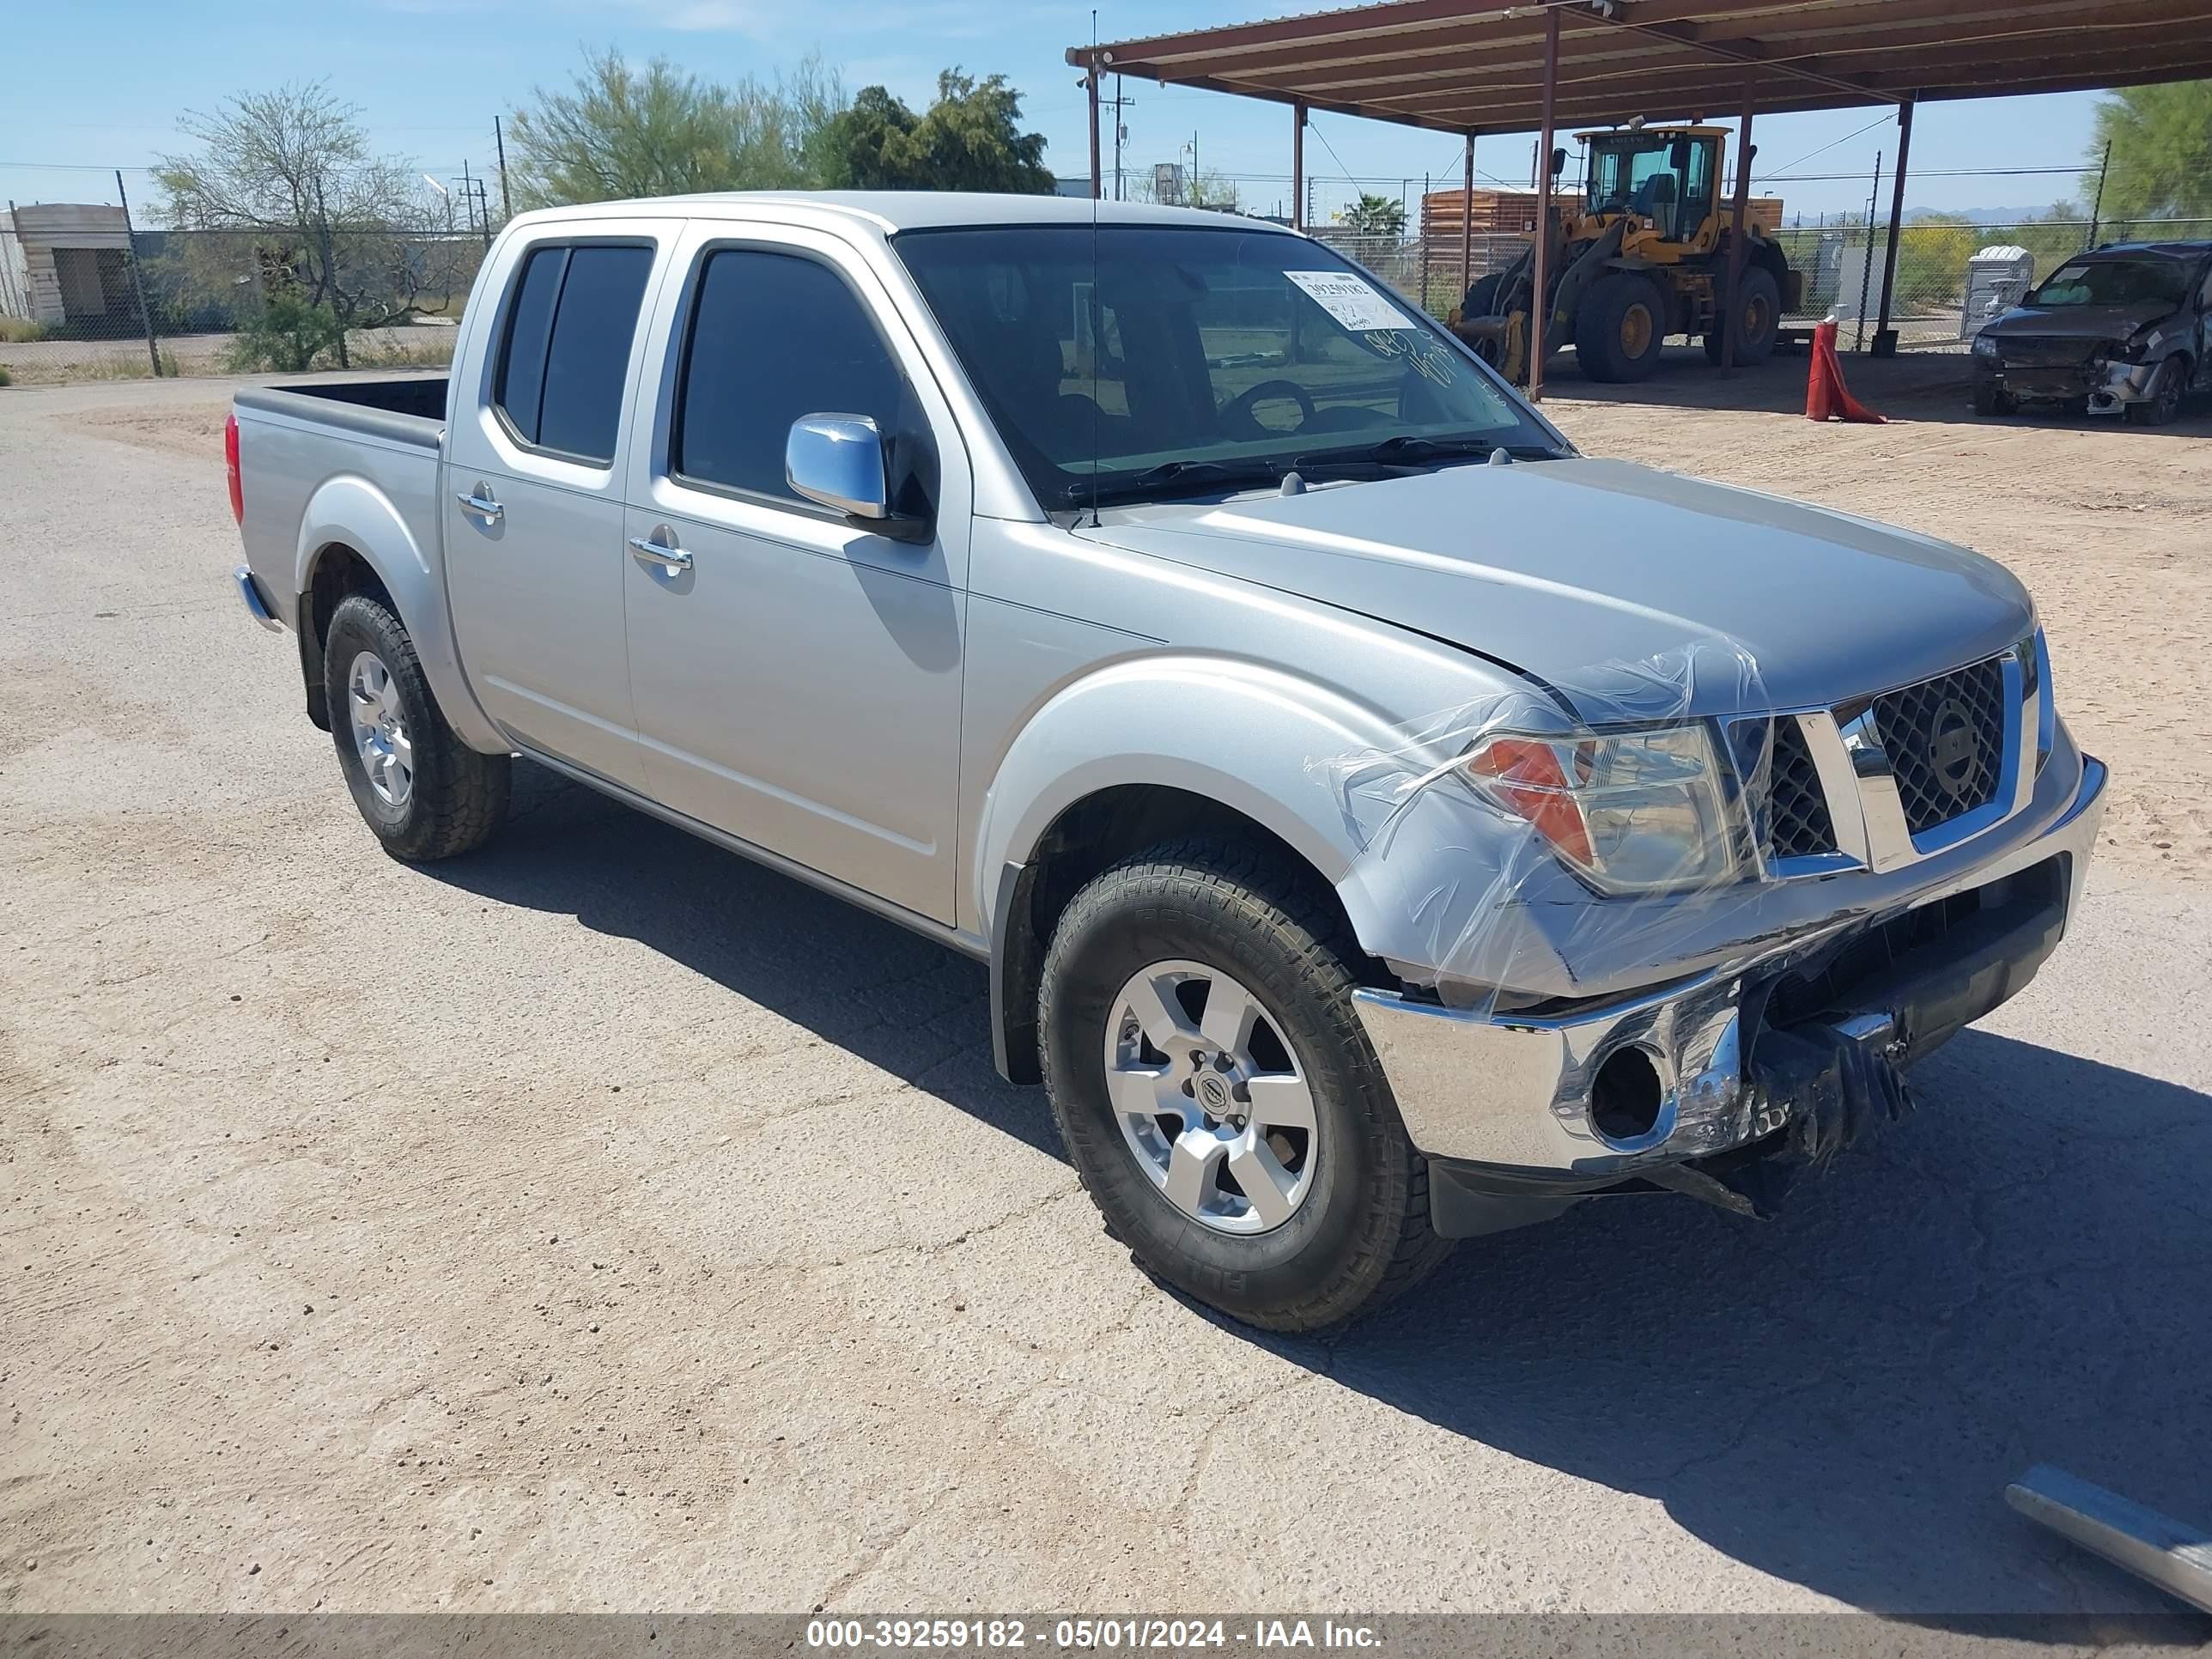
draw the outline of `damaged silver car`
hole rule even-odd
[[[2157,425],[2172,421],[2190,393],[2212,389],[2212,240],[2111,244],[2069,258],[2032,292],[1981,330],[1972,345],[1974,409],[1984,416],[2010,414],[2025,404],[2055,404],[2099,414],[2121,414],[2137,424]]]

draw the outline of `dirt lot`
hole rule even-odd
[[[1787,416],[1803,370],[1781,362],[1724,388],[1736,410],[1654,406],[1722,391],[1702,370],[1673,369],[1634,402],[1556,398],[1553,414],[1582,445],[1801,495],[1981,547],[2030,582],[2051,629],[2062,706],[2118,777],[2101,862],[2075,938],[2032,989],[1919,1073],[1927,1108],[1762,1228],[1674,1199],[1590,1205],[1555,1225],[1468,1246],[1407,1305],[1329,1341],[1255,1340],[1155,1290],[1099,1232],[1035,1094],[992,1075],[980,968],[540,774],[525,778],[507,834],[482,855],[419,871],[376,852],[300,708],[288,645],[253,628],[235,603],[220,464],[221,382],[0,392],[0,1610],[414,1608],[1879,1609],[1924,1614],[2154,1607],[2148,1591],[2018,1523],[1997,1498],[2007,1478],[2043,1459],[2204,1522],[2212,1469],[2202,1402],[2212,1348],[2196,1282],[2212,1251],[2212,1015],[2211,416],[2160,433],[1971,422],[1942,365],[1854,377],[1863,397],[1908,419],[1887,428],[1818,428]]]

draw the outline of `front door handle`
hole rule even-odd
[[[471,492],[458,495],[457,499],[465,510],[489,521],[498,520],[503,514],[503,506],[490,496],[485,486],[479,483]]]
[[[627,540],[635,556],[641,560],[657,562],[670,571],[690,569],[694,563],[693,555],[679,547],[665,544],[643,537],[631,537]]]

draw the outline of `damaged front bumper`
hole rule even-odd
[[[2147,400],[2157,364],[2094,357],[2075,365],[2041,366],[1978,362],[1976,369],[1986,386],[2021,403],[2069,403],[2084,399],[2091,413],[2118,414],[2132,404]]]
[[[1763,1153],[1787,1152],[1817,1164],[1856,1138],[1870,1121],[1903,1109],[1902,1070],[2022,989],[2064,933],[2102,817],[2106,771],[2100,761],[2081,755],[2072,793],[2029,834],[1991,836],[2000,848],[1952,863],[1942,877],[1876,915],[1860,912],[1763,940],[1756,953],[1636,994],[1544,1013],[1452,1008],[1399,993],[1360,989],[1355,1005],[1414,1144],[1432,1162],[1432,1202],[1438,1231],[1461,1237],[1541,1219],[1597,1191],[1652,1186],[1686,1190],[1738,1208],[1764,1208],[1761,1182],[1738,1179],[1733,1169]]]

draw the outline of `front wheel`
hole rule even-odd
[[[2014,414],[2016,406],[2012,397],[1993,383],[1978,380],[1972,391],[1972,407],[1977,415],[1990,417],[2001,417]]]
[[[2161,363],[2154,375],[2144,398],[2126,407],[2127,418],[2135,424],[2149,426],[2170,423],[2179,413],[2186,376],[2184,364],[2179,357],[2170,357]]]
[[[1449,1250],[1430,1227],[1426,1163],[1413,1147],[1350,1001],[1349,945],[1330,907],[1285,862],[1230,842],[1199,839],[1156,848],[1103,873],[1076,895],[1057,926],[1041,976],[1043,1076],[1070,1159],[1114,1234],[1154,1275],[1236,1317],[1270,1329],[1309,1330],[1340,1322],[1413,1284]]]
[[[1589,289],[1576,311],[1574,335],[1577,361],[1588,379],[1602,383],[1633,383],[1648,378],[1658,365],[1668,325],[1667,301],[1656,283],[1639,272],[1616,271],[1601,278]]]
[[[505,818],[511,786],[511,757],[479,753],[460,741],[439,709],[405,627],[383,603],[363,593],[342,599],[327,628],[325,657],[326,707],[343,774],[362,816],[389,854],[409,861],[434,860],[471,850],[486,841]]]

